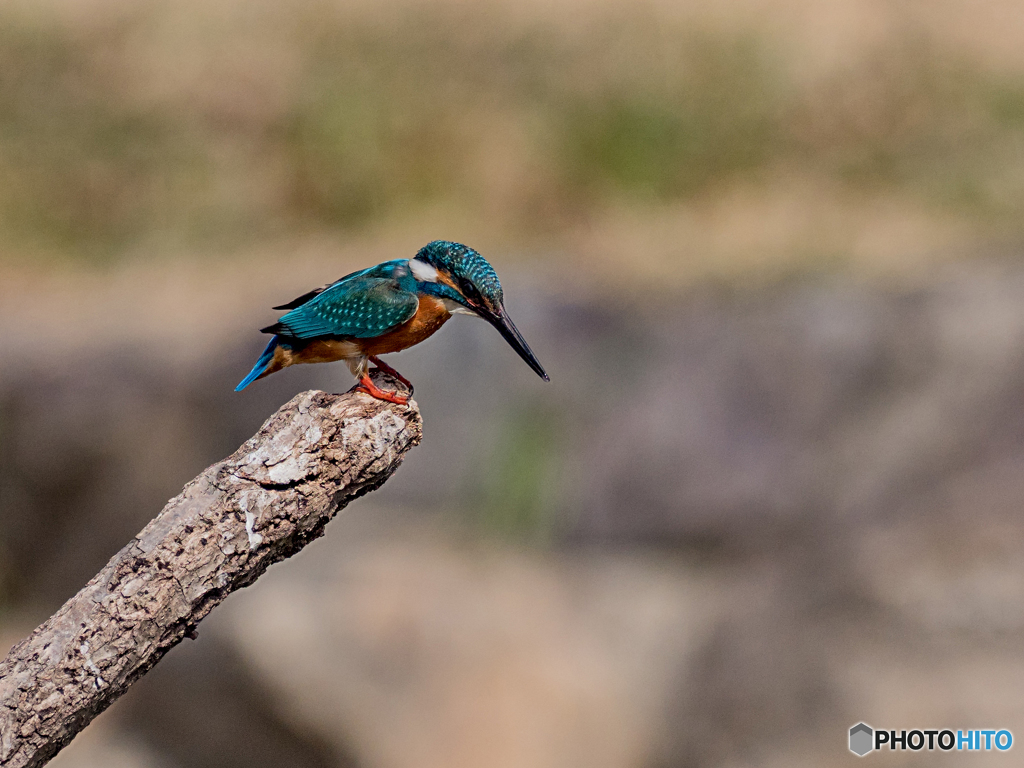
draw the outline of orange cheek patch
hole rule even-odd
[[[458,286],[448,274],[438,271],[438,282],[446,285],[452,288],[457,292],[461,294]]]

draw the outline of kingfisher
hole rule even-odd
[[[404,405],[410,397],[379,388],[369,377],[369,363],[404,383],[412,394],[412,384],[378,357],[408,348],[432,336],[454,313],[480,317],[492,325],[528,365],[545,381],[550,381],[545,370],[507,314],[503,304],[503,291],[494,268],[476,251],[460,243],[437,240],[421,248],[413,258],[388,261],[347,275],[273,309],[289,311],[261,332],[273,335],[251,372],[235,387],[238,392],[253,382],[294,364],[344,361],[358,381],[357,389],[381,400]]]

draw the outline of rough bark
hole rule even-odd
[[[299,395],[283,407],[231,457],[212,466],[188,484],[96,577],[30,636],[13,647],[0,666],[0,766],[43,766],[93,719],[158,662],[169,649],[194,632],[196,625],[231,592],[252,583],[272,564],[290,556],[323,532],[325,526],[348,502],[379,487],[395,472],[406,452],[421,440],[421,419],[415,404],[400,406],[350,392],[339,396],[311,390]]]

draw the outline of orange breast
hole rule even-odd
[[[451,316],[440,299],[430,296],[420,296],[416,314],[406,322],[385,334],[371,339],[359,339],[354,341],[361,345],[363,354],[375,356],[399,351],[420,343],[439,329]]]

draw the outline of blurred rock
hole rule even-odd
[[[580,766],[595,768],[643,764],[660,730],[660,713],[671,691],[670,682],[702,641],[720,608],[721,586],[680,564],[628,555],[554,557],[456,540],[435,525],[400,523],[392,511],[365,507],[285,568],[278,568],[229,603],[208,623],[214,636],[239,648],[276,695],[325,739],[344,737],[363,765],[453,768],[487,765],[513,768]]]
[[[127,733],[116,724],[116,715],[108,713],[99,717],[48,764],[53,768],[176,768],[177,764],[168,760],[150,748],[135,734]]]
[[[796,282],[752,293],[696,292],[674,304],[646,307],[575,302],[531,289],[509,293],[532,301],[509,309],[553,376],[544,386],[484,323],[453,321],[437,338],[394,361],[414,381],[425,416],[425,442],[388,487],[353,506],[310,551],[274,570],[203,623],[198,641],[178,649],[110,714],[130,759],[176,765],[283,764],[394,766],[710,766],[834,764],[847,727],[858,720],[894,727],[1016,723],[1024,666],[1017,640],[1021,628],[1024,465],[1024,270],[1006,262],[950,271],[926,285],[890,290],[836,279]],[[230,391],[257,351],[259,338],[203,337],[204,346],[224,351],[187,359],[89,336],[76,351],[51,354],[22,329],[0,373],[0,565],[6,606],[23,622],[43,618],[80,586],[197,472],[236,448],[275,407],[300,388],[348,388],[348,374],[326,365],[286,371],[239,395]]]
[[[625,368],[638,371],[630,388],[592,426],[574,486],[580,493],[573,535],[588,540],[741,541],[744,528],[756,536],[768,528],[801,527],[809,514],[858,525],[887,516],[954,470],[989,461],[993,444],[1019,455],[1024,445],[1018,395],[1024,388],[1024,273],[991,269],[898,294],[846,283],[801,285],[751,297],[694,301],[656,322],[654,310]]]
[[[187,641],[173,650],[156,668],[135,684],[119,703],[117,714],[119,726],[137,735],[161,755],[190,768],[348,768],[355,764],[346,752],[348,746],[338,734],[345,727],[342,722],[329,740],[312,732],[308,724],[296,717],[298,713],[278,699],[266,680],[241,659],[233,647],[206,636],[202,643]]]

